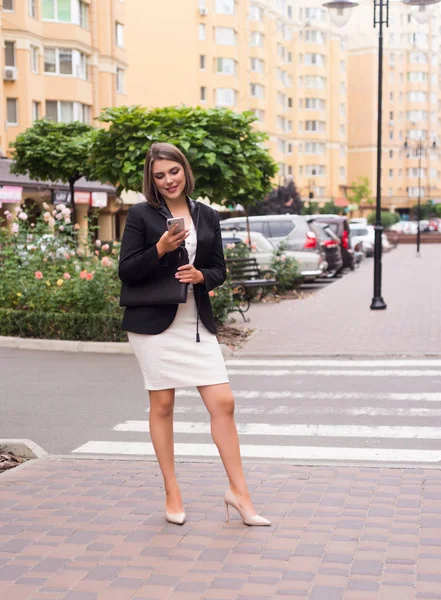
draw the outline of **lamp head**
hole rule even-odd
[[[353,7],[358,6],[358,2],[351,0],[331,0],[324,3],[323,6],[329,9],[330,17],[332,23],[337,26],[342,27],[348,22],[352,12]]]

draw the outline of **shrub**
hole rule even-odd
[[[282,293],[299,287],[302,282],[302,278],[300,274],[299,266],[296,260],[284,254],[284,246],[282,243],[274,252],[270,266],[275,272],[275,276],[278,282],[277,290]]]
[[[57,313],[4,309],[0,309],[0,335],[7,336],[31,338],[69,340],[123,342],[127,341],[126,333],[121,330],[121,322],[122,314],[101,314]]]
[[[382,224],[385,230],[389,229],[391,226],[400,221],[400,216],[397,212],[383,211],[381,213],[381,218]],[[367,220],[370,225],[375,225],[376,217],[376,212],[374,211],[368,214]]]

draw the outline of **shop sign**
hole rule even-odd
[[[75,204],[78,205],[89,205],[91,200],[91,196],[90,192],[75,192],[74,194]]]
[[[105,192],[92,192],[92,200],[91,205],[92,207],[101,208],[107,208],[108,194]]]
[[[22,194],[23,188],[18,186],[4,186],[0,188],[0,202],[11,203],[22,203]]]

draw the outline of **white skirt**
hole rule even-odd
[[[141,369],[144,378],[145,390],[155,390],[221,384],[229,381],[222,353],[215,334],[209,332],[199,319],[199,326],[200,342],[196,342],[196,332],[197,312],[193,289],[189,289],[187,303],[179,305],[176,316],[171,326],[163,332],[157,335],[143,334],[128,332],[128,338]]]

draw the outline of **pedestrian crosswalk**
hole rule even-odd
[[[317,460],[416,463],[441,463],[441,360],[372,360],[230,359],[227,366],[236,400],[236,419],[243,457],[311,461]],[[174,429],[176,457],[216,457],[218,452],[211,438],[208,414],[196,389],[178,389],[176,393]],[[80,454],[135,455],[154,456],[154,450],[149,438],[148,413],[145,419],[129,419],[114,425],[107,440],[92,440],[72,451]]]

